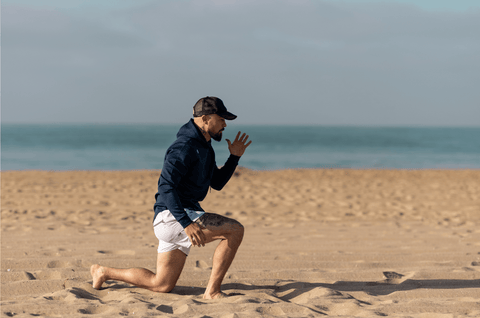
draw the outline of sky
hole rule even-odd
[[[303,125],[408,126],[480,126],[480,1],[476,0],[254,0],[7,0],[2,0],[2,89],[1,122],[9,123],[185,123],[192,115],[192,107],[200,97],[219,96],[230,111],[238,116],[235,123],[266,125],[282,124]]]

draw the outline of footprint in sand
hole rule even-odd
[[[286,314],[283,309],[279,306],[273,306],[269,307],[261,307],[257,309],[257,313],[258,312],[264,316],[285,316]]]
[[[306,288],[292,289],[284,292],[283,298],[281,297],[279,298],[285,301],[289,301],[293,303],[299,304],[303,304],[314,303],[316,299],[324,299],[332,294],[332,291],[329,289],[321,287],[317,287],[312,289]]]
[[[32,275],[35,275],[35,279],[42,280],[58,280],[62,279],[62,274],[61,272],[56,270],[54,271],[43,271],[41,270],[36,272]]]
[[[28,272],[24,271],[12,272],[14,271],[6,273],[2,273],[1,280],[2,278],[2,284],[5,282],[24,281],[32,280],[36,280],[37,278],[35,274]]]
[[[386,278],[385,282],[389,284],[399,284],[409,279],[414,276],[414,272],[409,273],[405,275],[391,271],[385,271],[387,272],[383,272],[383,274]]]
[[[185,314],[190,311],[191,311],[191,309],[189,305],[184,305],[174,309],[174,314]]]
[[[195,269],[203,270],[207,270],[212,268],[205,262],[206,261],[201,260],[197,260],[196,262]]]
[[[402,274],[401,274],[394,272],[383,272],[384,276],[388,279],[400,279],[405,276]]]
[[[230,274],[226,277],[229,279],[235,279],[236,280],[240,278],[236,275],[234,274]]]
[[[88,315],[94,315],[111,313],[115,310],[113,307],[107,306],[88,306],[85,308],[80,309],[77,311],[81,314]]]
[[[22,274],[25,278],[27,280],[36,280],[36,278],[34,274],[27,272],[23,272]]]
[[[109,255],[107,254],[114,255],[132,255],[132,256],[136,254],[137,253],[133,250],[126,250],[108,251],[101,250],[96,252],[95,256],[100,255]]]
[[[194,311],[192,307],[198,304],[199,304],[199,302],[192,299],[186,299],[178,301],[177,301],[172,304],[173,314],[178,315],[183,315],[187,314],[194,313]]]
[[[276,261],[279,261],[292,260],[292,258],[288,256],[284,255],[282,255],[274,257],[275,262]]]
[[[65,268],[70,266],[71,265],[67,262],[63,261],[51,261],[45,266],[48,268]]]
[[[94,300],[99,301],[100,299],[94,294],[93,294],[82,288],[77,287],[73,287],[67,291],[71,294],[69,294],[65,299],[65,300],[73,303],[77,302],[78,299],[90,300]]]
[[[53,301],[57,301],[61,300],[63,301],[66,297],[70,295],[71,294],[67,291],[65,290],[61,290],[55,292],[43,295],[43,298],[47,300]]]
[[[170,306],[165,305],[161,305],[157,307],[156,306],[156,310],[161,312],[165,314],[173,314],[174,312],[172,307]]]

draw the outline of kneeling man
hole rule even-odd
[[[180,128],[176,140],[167,150],[162,171],[158,183],[158,190],[154,207],[155,214],[153,224],[154,231],[159,241],[156,274],[144,268],[121,269],[104,267],[97,264],[91,266],[91,272],[94,288],[99,289],[106,280],[118,280],[157,292],[169,292],[174,288],[183,268],[191,246],[202,246],[215,240],[221,240],[214,253],[212,272],[203,298],[210,299],[224,297],[220,287],[224,277],[234,258],[243,238],[244,228],[238,221],[216,214],[205,212],[198,203],[206,197],[209,187],[220,191],[232,176],[240,158],[251,143],[245,134],[238,133],[233,143],[227,139],[230,155],[224,166],[219,169],[216,164],[214,151],[211,145],[211,139],[221,142],[223,129],[227,126],[225,120],[234,120],[236,116],[228,112],[221,99],[214,97],[206,97],[200,99],[195,105],[193,110],[194,118]]]

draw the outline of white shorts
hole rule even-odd
[[[174,217],[169,210],[164,210],[157,215],[153,223],[154,232],[159,241],[159,245],[157,251],[160,253],[172,251],[176,249],[180,250],[188,256],[192,243],[191,243],[182,226]],[[197,211],[186,209],[185,210],[190,219],[195,221],[206,212],[201,211]]]

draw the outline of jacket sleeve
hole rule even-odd
[[[211,187],[216,190],[221,190],[226,184],[230,179],[234,172],[238,164],[240,157],[234,155],[230,155],[226,162],[224,166],[219,169],[215,164],[213,175],[211,181]]]
[[[181,147],[169,149],[165,157],[164,165],[162,169],[158,184],[158,191],[166,205],[168,209],[179,223],[181,224],[183,228],[187,227],[192,222],[185,211],[177,192],[177,188],[181,180],[187,173],[193,157],[190,153],[191,148],[187,144]]]

